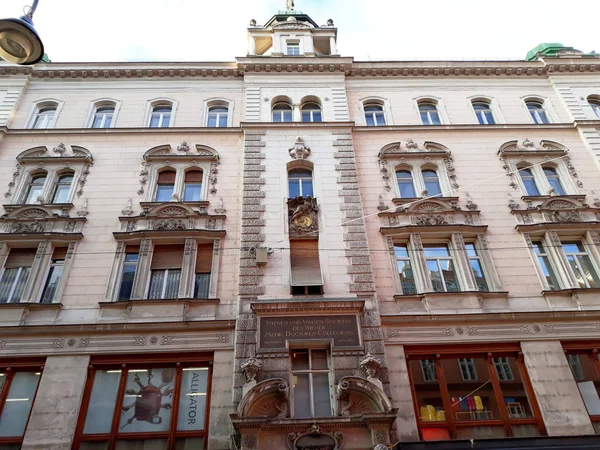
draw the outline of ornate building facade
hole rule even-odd
[[[0,181],[5,199],[0,224],[0,449],[353,450],[475,448],[599,448],[595,435],[600,429],[600,95],[599,57],[556,44],[543,44],[520,62],[361,62],[337,54],[337,30],[332,19],[321,25],[289,3],[263,25],[250,21],[248,54],[228,63],[45,63],[23,68],[0,62]]]

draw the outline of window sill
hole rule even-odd
[[[220,303],[220,298],[214,298],[202,299],[196,298],[178,298],[174,299],[140,299],[120,301],[104,302],[98,302],[100,308],[124,308],[122,309],[130,308],[134,305],[159,305],[190,304],[216,304]]]
[[[509,291],[491,291],[486,292],[480,291],[460,291],[458,292],[431,292],[415,294],[394,294],[394,300],[422,300],[426,298],[460,297],[467,296],[475,296],[483,298],[504,298],[508,297]]]
[[[598,295],[596,294],[600,293],[600,288],[566,288],[568,289],[546,290],[541,291],[542,296],[555,295],[572,295],[570,296],[577,295],[583,293],[588,293]]]
[[[41,207],[50,209],[55,210],[60,210],[63,216],[68,216],[68,212],[74,207],[74,203],[31,203],[20,203],[18,204],[7,204],[2,207],[9,213],[18,209],[26,207],[32,208],[35,207]]]
[[[392,201],[394,204],[399,206],[404,204],[411,203],[428,200],[438,200],[450,203],[454,202],[458,202],[459,197],[440,196],[433,197],[426,197],[404,198],[393,198]]]
[[[211,202],[207,201],[197,201],[189,202],[183,201],[177,202],[173,201],[165,202],[159,202],[153,201],[151,202],[140,202],[140,206],[145,209],[150,209],[157,206],[162,205],[170,204],[179,205],[181,204],[193,207],[207,208]]]
[[[525,202],[542,201],[549,199],[555,199],[566,198],[583,202],[586,196],[585,194],[566,194],[564,195],[552,195],[554,196],[549,195],[527,196],[521,196],[521,200]]]

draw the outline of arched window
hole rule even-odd
[[[588,102],[597,117],[600,118],[600,98],[590,97],[588,97]]]
[[[35,115],[31,124],[31,128],[36,129],[45,129],[52,128],[54,125],[57,109],[57,104],[47,104],[49,105],[40,106],[36,111]]]
[[[495,121],[491,107],[489,103],[484,101],[474,101],[472,104],[479,123],[483,125],[495,124]]]
[[[53,192],[52,203],[68,203],[69,199],[69,194],[74,177],[73,173],[67,173],[59,176],[59,177],[55,184]]]
[[[555,168],[551,167],[544,167],[543,170],[546,177],[551,187],[557,195],[566,195],[565,191],[560,180],[560,177]]]
[[[166,170],[159,173],[158,178],[155,199],[155,201],[160,202],[167,202],[171,201],[174,190],[176,174],[175,170]]]
[[[535,124],[548,124],[549,122],[547,114],[545,110],[542,102],[538,101],[529,100],[525,102],[532,118]]]
[[[284,102],[280,102],[273,105],[272,116],[273,122],[292,122],[292,108],[290,104]]]
[[[418,103],[419,112],[421,117],[422,125],[440,125],[441,123],[436,103],[429,101],[423,101]]]
[[[364,108],[366,124],[368,126],[385,126],[386,124],[385,116],[382,104],[372,102],[364,104]]]
[[[322,114],[320,105],[314,102],[305,103],[302,107],[302,122],[322,122]]]
[[[97,106],[95,110],[91,125],[91,128],[110,128],[114,116],[115,110],[115,105],[103,105],[101,106]]]
[[[288,172],[288,176],[289,198],[294,198],[300,196],[305,197],[309,195],[314,196],[313,192],[312,173],[309,169],[294,169]]]
[[[190,170],[185,173],[184,186],[184,201],[189,202],[196,201],[200,201],[201,197],[202,190],[203,172],[200,170]]]
[[[215,105],[208,108],[207,127],[227,127],[228,121],[228,116],[229,110],[226,105]]]
[[[431,169],[422,170],[422,174],[425,187],[427,191],[427,196],[431,197],[434,196],[440,196],[442,194],[438,176],[436,171]]]
[[[525,187],[526,195],[531,196],[536,196],[540,195],[539,190],[536,183],[534,175],[531,169],[525,168],[523,169],[519,169],[519,173],[524,186]]]
[[[412,174],[409,170],[396,170],[396,176],[398,185],[401,198],[415,198],[416,194]]]
[[[168,104],[161,104],[153,106],[149,126],[151,128],[164,128],[170,126],[172,110],[172,105]]]
[[[45,173],[39,173],[32,176],[27,188],[25,199],[24,203],[28,204],[32,204],[38,202],[38,197],[42,195],[45,182],[46,182],[47,174]]]

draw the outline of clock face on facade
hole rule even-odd
[[[302,228],[307,228],[311,226],[313,222],[312,218],[307,215],[303,215],[298,217],[294,220],[294,223],[297,227]]]

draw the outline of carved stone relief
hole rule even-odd
[[[301,160],[308,159],[311,154],[311,149],[305,146],[304,140],[300,137],[296,137],[295,143],[293,147],[289,149],[289,154],[292,159],[297,159]]]
[[[317,213],[319,209],[316,198],[312,198],[310,195],[305,197],[298,197],[288,200],[288,211],[290,232],[298,234],[304,234],[313,232],[319,229],[318,217]]]

